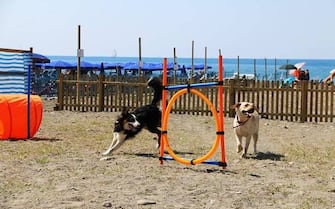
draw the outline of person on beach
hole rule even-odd
[[[307,68],[305,71],[305,75],[304,80],[310,80],[309,70]]]
[[[334,68],[331,72],[330,70],[330,74],[323,80],[323,83],[328,84],[328,85],[333,83],[333,79],[335,78],[335,70]]]

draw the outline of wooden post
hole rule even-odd
[[[265,69],[265,80],[267,81],[268,80],[267,71],[267,60],[268,59],[264,58],[264,64],[265,62],[264,66],[265,65],[264,71]]]
[[[194,68],[194,40],[192,40],[192,63],[191,72],[190,76],[191,76],[190,80],[191,82],[189,83],[193,83]]]
[[[174,71],[174,83],[176,86],[176,77],[177,65],[178,67],[177,63],[176,48],[173,48],[174,58],[174,67],[173,65]]]
[[[141,75],[142,63],[141,48],[141,37],[139,37],[139,56],[138,71],[138,75],[140,78]]]
[[[64,81],[63,83],[64,79],[64,75],[62,74],[60,74],[59,77],[58,91],[58,95],[57,98],[58,102],[57,107],[56,105],[57,110],[63,110],[64,103],[63,99],[64,97]]]
[[[277,62],[276,57],[274,61],[275,63],[274,62],[275,66],[274,72],[275,72],[274,76],[274,80],[277,81]]]
[[[233,117],[235,116],[235,112],[233,108],[232,110],[230,107],[236,103],[235,100],[235,79],[231,79],[229,82],[230,85],[229,86],[229,117]]]
[[[308,98],[307,94],[308,90],[308,81],[303,80],[299,82],[301,82],[301,110],[300,121],[302,122],[306,122],[307,120],[307,110],[308,106],[307,103],[308,99],[306,98]]]
[[[286,78],[288,78],[289,74],[289,70],[286,70]],[[290,63],[289,62],[288,58],[286,61],[286,64]]]
[[[99,74],[98,92],[99,97],[98,98],[99,103],[98,106],[98,111],[101,112],[103,111],[104,107],[104,82],[105,78],[104,74]]]
[[[206,82],[207,79],[207,47],[205,47],[205,54],[204,69],[204,78]]]
[[[256,59],[254,59],[254,73],[255,81],[257,77],[256,76]]]
[[[79,83],[80,79],[80,65],[81,57],[79,56],[79,52],[81,48],[81,36],[80,31],[81,29],[79,24],[78,26],[78,42],[77,59],[77,102],[79,106],[80,102],[80,89],[79,91],[80,87]]]
[[[238,55],[237,58],[237,79],[240,79],[240,60]]]

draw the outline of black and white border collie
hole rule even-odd
[[[101,154],[104,155],[108,155],[119,148],[126,140],[134,137],[144,128],[153,133],[157,134],[158,141],[157,148],[161,147],[160,146],[160,141],[161,129],[160,131],[161,123],[161,110],[159,109],[162,98],[162,93],[163,87],[160,79],[156,77],[151,77],[146,84],[154,90],[154,97],[151,104],[143,106],[137,108],[133,111],[129,112],[128,108],[123,108],[122,112],[117,118],[114,125],[113,138],[112,143],[106,151]]]

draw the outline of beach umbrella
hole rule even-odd
[[[123,68],[123,67],[122,63],[112,63],[104,62],[102,63],[104,67],[104,69],[118,69]]]
[[[41,54],[33,53],[32,56],[32,61],[35,63],[50,63],[50,59],[47,57]]]
[[[296,68],[297,69],[301,69],[305,64],[305,62],[300,62],[302,63],[297,63],[294,65]]]
[[[194,70],[201,70],[205,68],[205,65],[203,64],[195,64],[194,66],[193,64]],[[192,69],[192,65],[186,65],[186,69]],[[207,69],[211,69],[212,67],[207,65]]]
[[[170,70],[174,70],[175,64],[172,62],[168,63],[167,64],[167,69]],[[181,69],[181,66],[179,64],[175,67],[177,67],[177,69]]]
[[[141,65],[141,70],[144,71],[149,71],[158,70],[162,69],[162,64],[149,63],[143,62],[142,67]],[[123,69],[128,70],[135,70],[139,69],[139,65],[138,63],[130,62],[125,64],[124,63]]]
[[[96,64],[85,61],[81,61],[80,64],[80,68],[83,69],[97,69],[101,67],[101,66],[100,64]],[[75,63],[72,65],[76,68],[77,67],[77,63]]]
[[[288,70],[297,69],[295,65],[291,64],[285,64],[281,66],[280,65],[279,69]]]
[[[48,62],[45,66],[45,68],[49,69],[54,68],[59,68],[66,69],[75,68],[75,66],[70,63],[63,61],[59,60],[57,61],[53,61],[49,63]]]
[[[143,62],[141,69],[143,71],[162,71],[163,69],[163,64],[161,63],[151,63]],[[131,62],[123,64],[123,69],[126,70],[137,70],[139,68],[139,64],[137,63]],[[167,66],[167,70],[173,70],[174,68],[174,64],[172,63],[168,63]],[[179,64],[178,67],[180,67]]]
[[[87,69],[91,69],[100,68],[100,64],[97,64],[84,61],[81,61],[80,64],[81,68]]]
[[[138,69],[138,63],[132,62],[128,62],[126,63],[125,63],[122,65],[123,69],[128,70],[133,70]]]
[[[142,69],[152,71],[162,71],[163,69],[163,64],[161,63],[145,63]],[[174,63],[170,62],[172,63],[167,63],[167,70],[174,70]],[[179,68],[179,65],[178,66]]]

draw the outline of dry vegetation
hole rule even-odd
[[[257,156],[251,156],[247,159],[241,159],[235,152],[235,141],[232,128],[232,118],[225,118],[225,142],[228,167],[224,170],[217,166],[207,165],[185,166],[173,161],[164,161],[163,165],[159,165],[158,152],[155,148],[156,141],[152,139],[153,135],[145,131],[133,140],[129,141],[106,161],[100,161],[101,153],[108,147],[112,137],[112,124],[117,113],[53,111],[54,101],[44,101],[45,110],[40,130],[33,140],[21,141],[0,141],[0,208],[174,208],[288,208],[306,209],[315,208],[335,208],[335,123],[296,123],[262,119],[260,126],[260,137]],[[181,156],[187,158],[199,158],[209,150],[215,137],[215,125],[212,117],[201,116],[177,115],[171,114],[169,122],[168,135],[171,147]],[[219,150],[211,160],[220,160]]]

